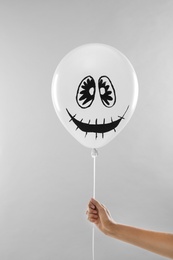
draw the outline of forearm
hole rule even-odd
[[[173,234],[165,233],[158,232],[141,229],[133,227],[120,224],[112,224],[109,232],[108,235],[112,237],[120,240],[134,245],[150,251],[163,256],[173,259]]]

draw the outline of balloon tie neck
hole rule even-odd
[[[91,154],[92,158],[96,158],[98,156],[98,152],[94,147],[91,152]]]

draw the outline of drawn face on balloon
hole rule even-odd
[[[104,117],[102,123],[98,123],[98,119],[96,117],[93,124],[90,118],[88,122],[83,122],[83,117],[80,121],[76,119],[76,113],[73,117],[71,113],[70,113],[68,109],[66,109],[68,114],[69,114],[71,121],[77,126],[76,130],[79,129],[84,132],[85,132],[85,137],[86,137],[88,133],[94,133],[96,138],[98,137],[98,133],[102,134],[102,138],[104,138],[104,133],[114,130],[112,131],[116,132],[116,128],[120,123],[122,119],[126,119],[124,117],[129,107],[129,104],[126,109],[126,110],[122,116],[117,116],[119,117],[117,120],[113,121],[112,116],[110,122],[106,123],[106,118]],[[91,76],[86,76],[81,82],[78,87],[76,97],[76,101],[80,108],[85,109],[89,108],[92,104],[94,101],[96,93],[96,84],[94,78]],[[101,76],[98,80],[98,88],[97,90],[99,91],[100,99],[103,105],[107,108],[111,108],[115,105],[116,101],[116,94],[115,89],[110,79],[106,76]]]
[[[122,130],[129,120],[135,108],[138,94],[138,87],[136,75],[130,63],[125,56],[115,49],[109,46],[98,44],[88,44],[80,47],[69,53],[60,63],[55,72],[52,84],[52,97],[55,109],[59,118],[68,131],[83,145],[92,148],[97,148],[106,144],[110,141]]]

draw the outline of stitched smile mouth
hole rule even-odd
[[[103,123],[102,124],[98,124],[97,122],[97,118],[95,121],[95,124],[90,124],[90,119],[88,123],[81,122],[84,120],[82,118],[80,121],[75,118],[76,117],[76,113],[73,117],[71,114],[68,110],[66,107],[67,114],[68,113],[70,117],[69,123],[70,122],[72,121],[77,127],[76,130],[79,129],[84,132],[86,133],[85,137],[87,134],[88,133],[95,133],[97,139],[97,133],[101,133],[102,134],[102,138],[104,137],[104,133],[108,132],[112,130],[116,131],[117,126],[119,125],[122,119],[126,119],[124,117],[126,113],[129,108],[129,105],[122,116],[117,116],[120,118],[114,122],[112,118],[111,117],[111,122],[107,123],[105,123],[105,119],[103,119]]]

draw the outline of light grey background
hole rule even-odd
[[[85,212],[87,204],[92,194],[93,160],[90,155],[91,151],[80,144],[69,134],[61,124],[56,115],[51,100],[51,82],[56,66],[66,53],[76,47],[86,43],[98,42],[108,44],[118,49],[127,56],[135,68],[139,82],[139,98],[136,110],[131,120],[122,132],[110,143],[99,150],[99,155],[96,162],[96,197],[109,208],[114,219],[124,224],[161,231],[173,232],[173,171],[172,153],[173,147],[173,26],[173,0],[105,0],[71,1],[61,0],[38,1],[0,0],[0,260],[33,260],[78,259],[87,260],[92,259],[91,250],[91,233],[92,227],[86,219]],[[96,231],[95,257],[100,260],[127,259],[163,259],[163,258],[133,246],[111,239]]]

